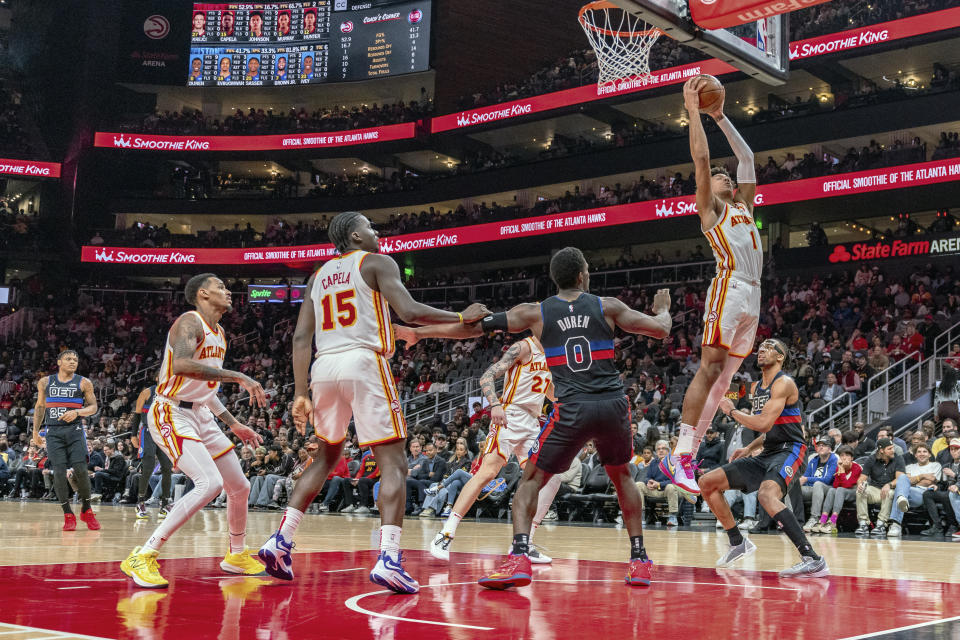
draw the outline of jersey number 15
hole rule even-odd
[[[322,317],[321,326],[321,331],[329,331],[336,328],[335,321],[342,327],[352,326],[357,321],[357,310],[353,301],[356,295],[355,289],[352,289],[325,295],[321,300]],[[336,309],[336,317],[334,317],[334,298]]]

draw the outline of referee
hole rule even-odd
[[[48,459],[53,467],[54,488],[64,513],[63,531],[72,531],[76,529],[76,518],[69,504],[70,492],[67,477],[67,467],[72,468],[82,504],[80,517],[92,531],[101,528],[90,506],[91,488],[87,465],[86,435],[80,418],[95,414],[98,409],[93,387],[90,380],[75,373],[78,367],[78,356],[75,350],[63,350],[57,358],[58,372],[40,379],[37,384],[38,394],[34,412],[33,441],[38,447],[46,447]],[[41,421],[45,430],[45,440],[40,434]]]

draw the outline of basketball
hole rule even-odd
[[[717,103],[723,99],[725,91],[721,83],[712,75],[703,74],[698,77],[705,79],[705,82],[699,91],[699,111],[702,113],[708,113],[716,108]]]

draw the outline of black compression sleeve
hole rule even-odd
[[[482,319],[480,323],[483,330],[488,331],[500,330],[507,331],[508,329],[508,321],[506,312],[500,312],[489,315]]]

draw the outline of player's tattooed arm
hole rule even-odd
[[[262,407],[266,405],[266,397],[259,383],[240,372],[207,365],[193,359],[197,346],[203,341],[203,330],[199,318],[194,314],[185,314],[179,318],[171,329],[172,371],[174,375],[207,381],[226,382],[237,382],[250,394],[250,402]]]
[[[521,340],[511,345],[501,359],[487,368],[480,378],[480,386],[481,392],[487,400],[489,404],[494,405],[499,404],[499,400],[496,394],[495,385],[495,380],[506,373],[518,362],[522,362],[525,358],[529,356],[530,351],[526,341]]]
[[[84,406],[80,409],[76,411],[77,416],[92,416],[98,412],[98,404],[94,388],[92,382],[88,379],[84,377],[80,387],[84,395]]]

